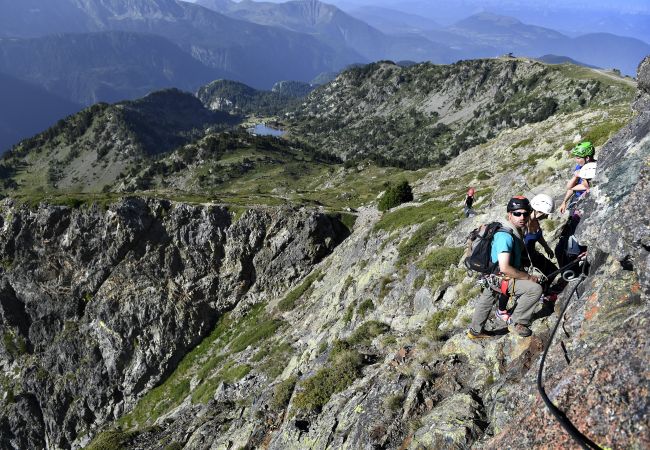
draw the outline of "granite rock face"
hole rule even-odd
[[[194,206],[134,198],[112,205],[108,210],[46,206],[33,210],[5,201],[2,206],[0,252],[3,267],[0,277],[0,326],[5,340],[0,350],[3,383],[12,398],[4,403],[0,421],[0,441],[3,448],[65,448],[98,425],[117,419],[145,392],[164,379],[186,353],[212,329],[218,317],[241,303],[254,302],[282,291],[304,275],[345,237],[346,228],[322,213],[283,208],[249,209],[235,223],[230,212],[219,206]]]
[[[586,220],[580,226],[578,232],[581,242],[600,249],[617,259],[635,267],[645,292],[650,291],[650,167],[648,163],[650,156],[650,56],[639,65],[639,95],[635,105],[638,115],[602,148],[597,151],[598,169],[595,185],[586,203],[585,210]]]

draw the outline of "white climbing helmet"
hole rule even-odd
[[[590,180],[594,178],[595,178],[596,170],[596,166],[597,168],[596,162],[592,162],[584,165],[579,171],[579,177],[585,179]]]
[[[554,201],[552,197],[546,194],[541,193],[534,196],[530,203],[533,209],[540,212],[545,213],[550,215],[554,210]]]

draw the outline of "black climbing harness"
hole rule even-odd
[[[544,363],[551,344],[567,309],[571,299],[577,292],[579,285],[583,282],[586,277],[585,272],[585,266],[584,266],[578,282],[566,302],[553,329],[542,356],[537,376],[537,388],[545,404],[550,411],[559,423],[582,448],[592,450],[601,450],[603,449],[578,430],[560,409],[555,406],[548,397],[545,391],[542,383]]]

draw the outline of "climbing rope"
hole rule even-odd
[[[562,319],[574,294],[577,294],[577,290],[579,286],[586,278],[585,271],[586,264],[585,263],[578,282],[563,307],[556,324],[546,345],[541,360],[537,376],[537,388],[545,404],[558,422],[582,448],[590,450],[601,450],[603,449],[578,430],[560,409],[553,404],[548,397],[544,389],[542,381],[543,377],[543,371],[544,365],[548,351]]]

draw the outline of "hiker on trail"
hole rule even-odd
[[[529,327],[531,317],[542,293],[542,287],[538,282],[538,278],[523,271],[522,254],[525,248],[523,240],[523,231],[527,224],[532,208],[528,199],[522,196],[518,196],[510,199],[507,205],[508,220],[494,234],[491,242],[490,255],[491,263],[497,267],[497,274],[489,277],[496,277],[499,281],[499,288],[502,293],[514,297],[516,305],[510,319],[509,330],[522,337],[531,336],[532,332]],[[487,286],[483,290],[477,301],[472,319],[471,326],[466,335],[471,339],[489,337],[493,335],[483,329],[498,296],[498,291],[492,287]]]
[[[474,200],[474,196],[475,192],[474,188],[470,187],[468,190],[464,203],[464,207],[463,212],[464,210],[465,217],[469,217],[472,212],[472,207]]]
[[[563,214],[566,210],[575,204],[589,188],[589,184],[586,180],[582,179],[579,175],[580,170],[584,165],[595,161],[594,157],[595,151],[591,142],[587,141],[583,141],[571,150],[571,155],[575,157],[576,163],[573,176],[566,185],[567,190],[564,198],[560,206],[559,211]]]
[[[524,237],[524,241],[531,264],[542,272],[546,276],[557,270],[557,266],[549,260],[555,256],[553,251],[544,238],[540,224],[540,220],[547,218],[554,210],[554,202],[551,196],[542,193],[535,196],[531,201],[532,211]],[[548,257],[548,259],[536,250],[536,243],[539,243],[544,249]]]

